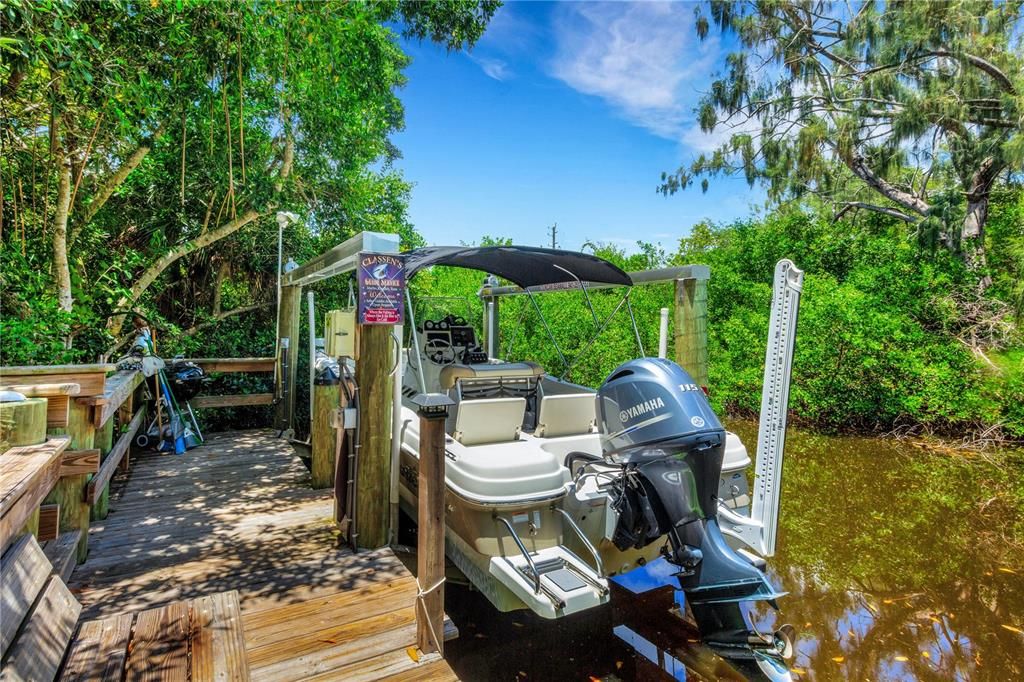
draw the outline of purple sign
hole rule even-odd
[[[405,266],[404,257],[396,254],[370,253],[361,253],[359,257],[358,276],[358,323],[366,325],[397,325],[404,323]]]

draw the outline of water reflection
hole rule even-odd
[[[778,555],[768,564],[774,581],[792,592],[781,604],[780,614],[763,607],[756,615],[757,627],[767,629],[782,621],[794,623],[800,632],[793,671],[807,679],[982,679],[1005,680],[1024,678],[1024,575],[1019,568],[1021,553],[1021,495],[1024,491],[1024,470],[1021,457],[930,453],[912,445],[874,439],[829,437],[796,432],[788,440]],[[754,442],[755,424],[732,424],[746,442]]]
[[[765,604],[750,607],[758,631],[771,632],[784,622],[794,624],[799,634],[790,673],[796,680],[999,680],[1024,679],[1024,554],[1024,455],[991,456],[930,452],[911,445],[875,439],[829,437],[791,430],[787,444],[778,553],[768,564],[772,581],[790,594],[780,600],[778,613]],[[449,659],[463,680],[716,680],[765,679],[763,671],[751,668],[751,661],[727,661],[698,641],[696,630],[679,616],[673,590],[657,587],[671,581],[670,570],[654,561],[645,572],[632,572],[614,592],[611,606],[550,622],[524,612],[500,615],[485,599],[464,589],[449,588],[446,607],[463,635],[449,646]],[[748,445],[756,442],[756,423],[730,423]]]

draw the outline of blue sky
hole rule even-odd
[[[654,192],[662,170],[672,170],[712,147],[722,138],[703,134],[694,121],[693,107],[721,63],[725,48],[716,38],[701,44],[695,35],[692,3],[512,3],[499,10],[480,43],[469,53],[450,53],[430,43],[408,42],[405,46],[413,61],[406,71],[410,83],[399,94],[406,107],[406,130],[394,137],[404,156],[397,164],[414,186],[410,208],[412,221],[431,245],[476,242],[484,235],[508,237],[521,244],[548,244],[547,227],[557,220],[559,246],[578,250],[586,240],[609,242],[633,251],[637,239],[661,243],[670,250],[701,219],[724,221],[749,215],[764,201],[761,190],[751,190],[741,178],[713,180],[706,195],[697,186],[668,199]]]

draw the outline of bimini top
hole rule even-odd
[[[613,264],[595,256],[578,252],[525,246],[498,246],[476,247],[439,246],[416,249],[405,254],[406,274],[410,278],[421,269],[435,265],[444,265],[477,270],[499,276],[523,288],[576,282],[576,278],[583,282],[631,286],[632,281],[629,275]]]

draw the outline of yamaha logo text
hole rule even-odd
[[[666,406],[660,396],[655,398],[621,410],[619,414],[620,422],[624,423],[637,417]]]

